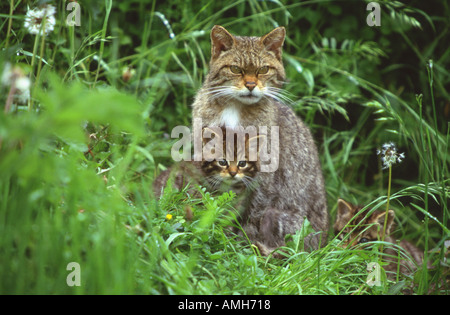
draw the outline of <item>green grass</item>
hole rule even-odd
[[[15,0],[0,5],[0,54],[0,73],[10,62],[32,79],[31,98],[29,103],[8,102],[10,86],[0,85],[0,104],[10,105],[11,111],[0,113],[0,294],[399,294],[412,287],[415,294],[448,294],[448,265],[440,264],[446,254],[445,243],[449,238],[449,118],[450,50],[445,43],[448,36],[450,7],[445,2],[433,1],[424,8],[420,1],[412,1],[408,7],[396,3],[382,2],[381,28],[366,26],[366,3],[361,1],[233,1],[224,6],[214,1],[81,1],[81,27],[65,26],[67,0],[58,2],[55,31],[38,41],[23,28],[27,5],[33,7],[40,2]],[[413,242],[426,251],[426,259],[436,267],[428,272],[423,268],[412,276],[398,275],[389,281],[381,271],[382,286],[367,286],[367,263],[382,261],[376,247],[343,250],[331,232],[327,247],[310,253],[303,251],[302,236],[309,228],[287,239],[286,259],[261,257],[246,239],[234,236],[227,228],[236,224],[232,195],[212,196],[203,190],[197,199],[183,192],[167,190],[161,200],[155,200],[151,191],[152,182],[159,172],[172,164],[170,131],[177,125],[191,125],[191,102],[207,73],[210,52],[209,31],[214,24],[221,24],[235,34],[263,35],[279,24],[287,27],[284,58],[292,107],[312,129],[319,148],[326,184],[330,216],[334,220],[337,197],[381,209],[386,207],[388,191],[388,172],[383,169],[375,150],[385,142],[394,141],[407,158],[393,167],[389,202],[396,214],[395,237]],[[81,270],[81,286],[69,287],[66,282],[69,262],[79,262]],[[192,221],[185,219],[186,206],[195,212]],[[123,78],[125,68],[134,69],[129,81]]]

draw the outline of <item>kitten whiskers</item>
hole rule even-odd
[[[222,179],[220,176],[220,175],[215,174],[206,177],[206,180],[211,187],[211,189],[216,190],[216,188],[219,188],[222,183]]]

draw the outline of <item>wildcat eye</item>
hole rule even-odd
[[[365,243],[369,242],[369,239],[364,237],[359,240],[359,244]]]
[[[235,74],[240,74],[242,73],[242,69],[240,67],[236,66],[230,66],[230,71]]]
[[[258,69],[258,74],[267,74],[269,70],[269,67],[268,66],[264,66]]]
[[[228,164],[226,160],[222,160],[218,161],[219,165],[222,166],[227,166],[227,164]]]
[[[238,167],[242,167],[242,168],[246,166],[247,162],[246,164],[246,161],[239,161],[238,166]]]

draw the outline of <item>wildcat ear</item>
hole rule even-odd
[[[223,155],[223,149],[222,140],[223,142],[222,135],[223,137],[222,130],[218,127],[206,127],[202,129],[203,150],[202,148],[203,159],[209,162],[218,159],[222,159]]]
[[[214,135],[214,139],[219,139],[218,142],[222,141],[223,134],[221,128],[219,127],[205,127],[204,129],[203,127],[202,137],[203,143],[205,143],[210,142]]]
[[[285,38],[285,36],[286,32],[284,27],[277,27],[269,33],[262,37],[261,39],[261,43],[265,46],[267,50],[272,51],[274,52],[277,58],[277,59],[281,61],[282,52],[282,48]]]
[[[348,202],[344,200],[339,198],[338,201],[338,206],[336,220],[336,224],[339,225],[339,229],[341,229],[350,221],[354,214],[353,209],[355,206]]]
[[[393,210],[389,210],[387,214],[386,233],[386,234],[390,234],[394,219],[395,215]],[[377,215],[376,220],[376,221],[381,227],[381,229],[383,229],[386,217],[386,212],[382,212],[382,213]]]
[[[226,51],[232,48],[235,43],[235,37],[229,33],[223,26],[215,25],[211,31],[211,59],[216,59],[222,53],[220,52]]]
[[[344,200],[339,198],[338,201],[338,215],[344,215],[351,214],[352,212],[352,210],[355,206],[348,202]]]

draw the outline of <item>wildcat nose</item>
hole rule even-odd
[[[253,91],[253,90],[256,86],[256,82],[252,81],[246,81],[245,85],[248,89],[249,91]]]

